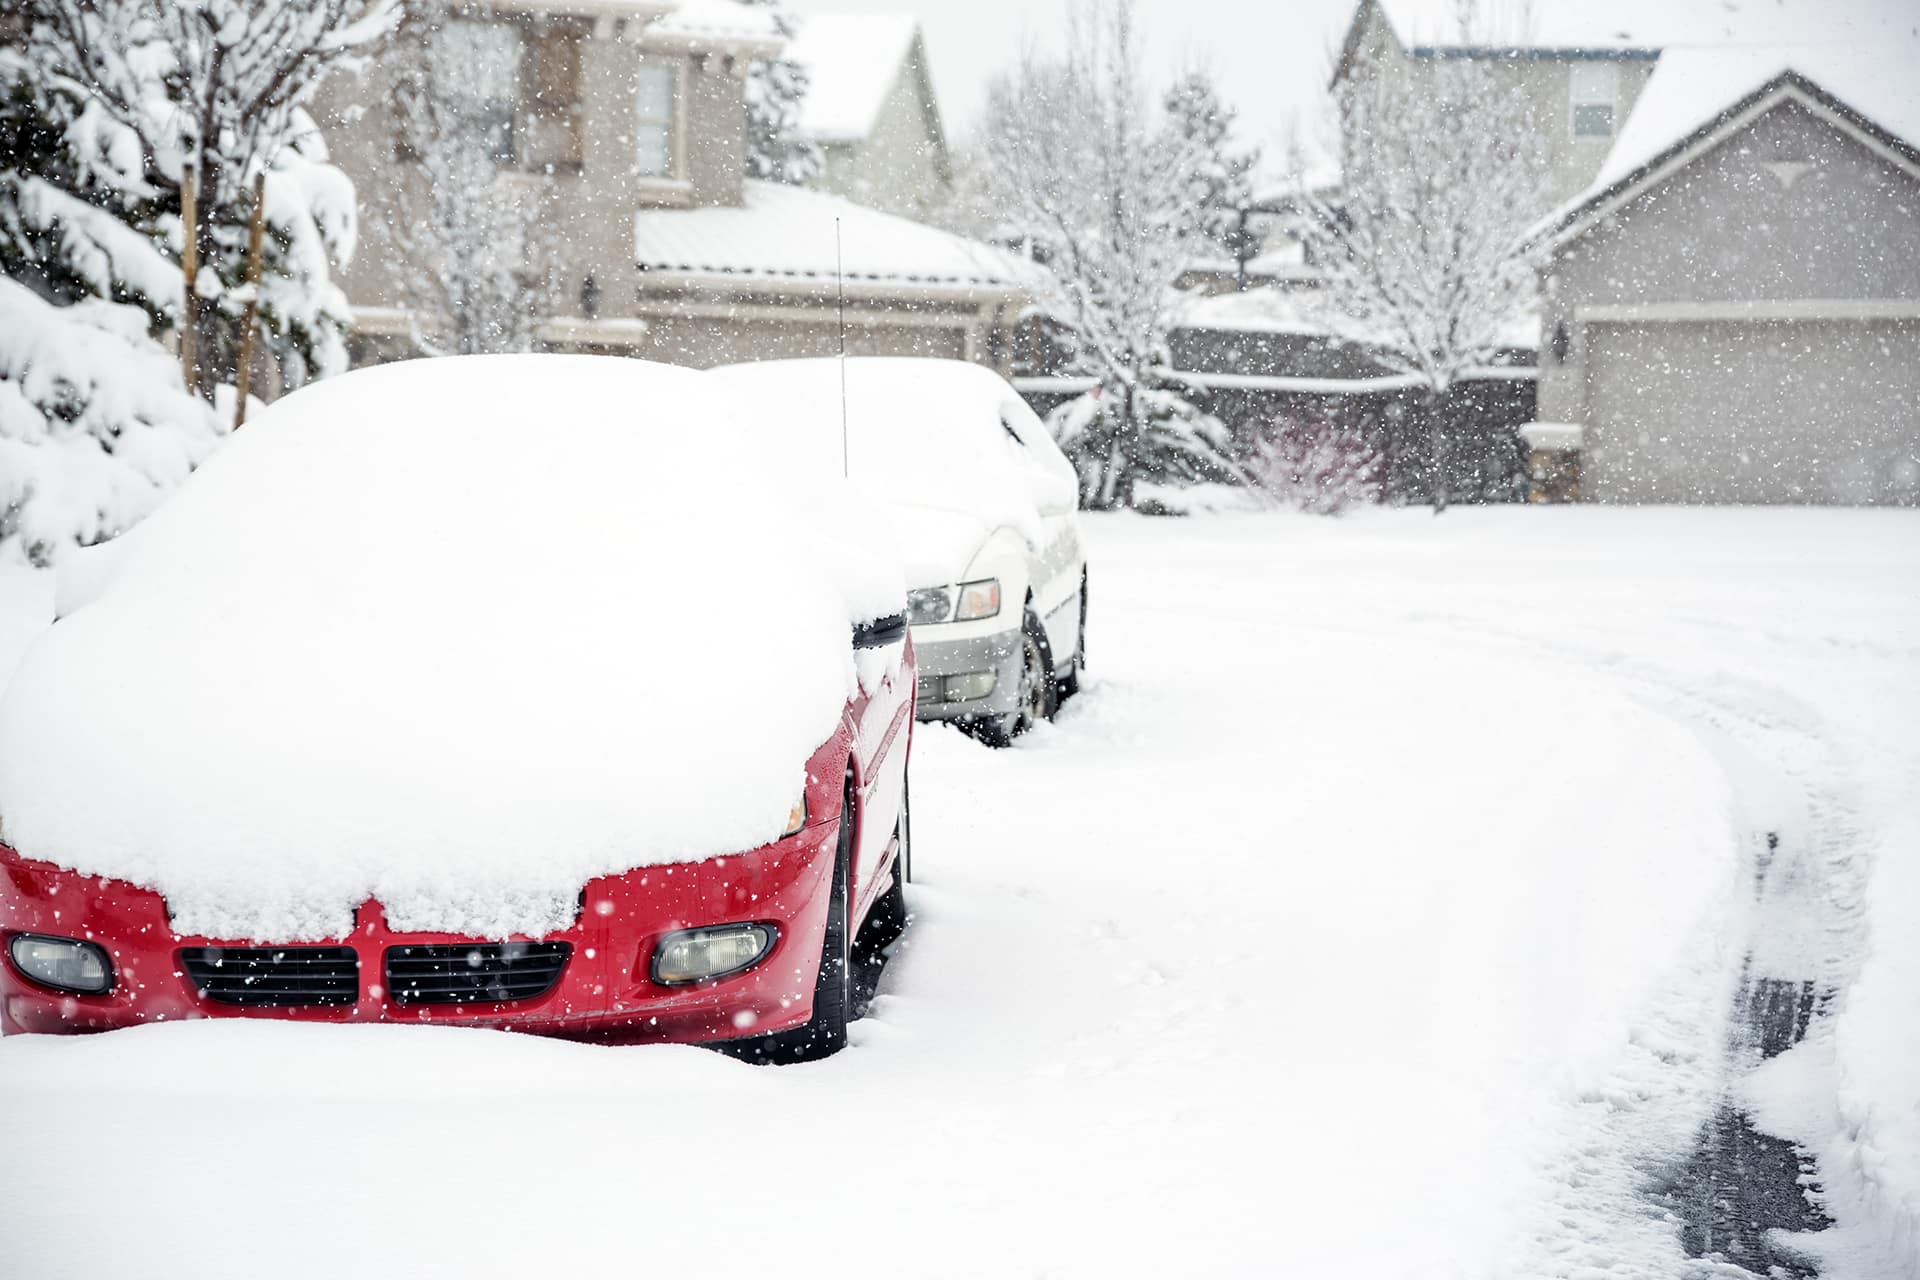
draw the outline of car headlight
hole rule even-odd
[[[953,597],[950,587],[931,587],[913,590],[909,593],[907,603],[909,624],[939,623],[947,621],[951,615],[953,607]]]
[[[715,926],[679,931],[665,936],[658,945],[651,966],[651,978],[656,984],[670,986],[713,980],[734,975],[755,965],[770,951],[778,931],[772,924],[750,923]]]
[[[806,826],[809,816],[804,792],[794,803],[790,810],[781,838],[785,839],[796,834]]]
[[[954,614],[955,621],[966,621],[990,618],[999,614],[1001,607],[1001,584],[996,578],[960,584],[959,599]]]
[[[93,943],[80,940],[32,934],[18,934],[8,944],[9,957],[16,968],[29,979],[46,987],[83,994],[103,994],[114,985],[112,965],[104,949]]]

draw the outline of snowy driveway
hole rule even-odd
[[[1024,1276],[1249,1274],[1407,1277],[1685,1274],[1678,1233],[1644,1193],[1662,1161],[1681,1161],[1734,1075],[1725,1046],[1739,971],[1767,923],[1751,902],[1757,834],[1844,829],[1849,858],[1804,863],[1806,902],[1827,901],[1821,975],[1839,988],[1832,1019],[1781,1060],[1756,1106],[1816,1152],[1833,1198],[1827,1274],[1872,1280],[1920,1258],[1920,811],[1920,518],[1901,512],[1534,510],[1290,517],[1091,521],[1093,681],[1057,725],[1000,754],[941,729],[919,735],[914,780],[918,921],[849,1053],[812,1067],[760,1071],[697,1049],[594,1049],[481,1032],[227,1022],[153,1027],[88,1040],[13,1039],[0,1050],[0,1273],[41,1276],[499,1276],[610,1264],[650,1276],[745,1257],[760,1275]]]

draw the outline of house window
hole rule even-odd
[[[546,171],[579,171],[582,161],[581,31],[567,27],[544,24],[537,28],[527,47],[524,65],[525,83],[522,158],[530,169]]]
[[[484,131],[491,156],[502,164],[514,163],[518,155],[518,114],[523,41],[519,28],[509,23],[452,20],[434,34],[436,56],[444,73],[440,78],[457,108]]]
[[[674,170],[674,107],[677,94],[677,78],[675,66],[665,63],[649,62],[641,64],[637,88],[635,132],[636,146],[636,172],[643,177],[672,177]]]
[[[1572,133],[1575,138],[1608,138],[1613,136],[1618,85],[1618,66],[1613,61],[1576,62],[1571,68],[1570,91]]]

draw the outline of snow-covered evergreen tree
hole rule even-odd
[[[1252,174],[1259,160],[1259,150],[1237,151],[1231,143],[1236,112],[1224,102],[1207,73],[1194,71],[1183,77],[1167,92],[1164,104],[1173,126],[1191,139],[1198,161],[1189,179],[1189,199],[1195,209],[1203,242],[1241,267],[1260,251],[1259,226],[1246,214],[1253,202]]]
[[[1096,391],[1058,411],[1051,426],[1081,474],[1084,505],[1094,510],[1132,505],[1136,480],[1168,482],[1238,474],[1225,452],[1226,429],[1193,406],[1170,366],[1167,339],[1176,317],[1174,285],[1191,261],[1198,239],[1191,185],[1203,161],[1197,140],[1148,102],[1147,79],[1140,64],[1131,0],[1076,9],[1064,58],[1028,53],[1013,73],[995,82],[981,129],[982,157],[969,171],[987,186],[987,203],[998,210],[998,237],[1025,246],[1037,262],[1041,306],[1065,348],[1067,371],[1096,378]]]
[[[496,122],[470,96],[476,57],[509,56],[461,38],[462,24],[488,20],[485,6],[466,0],[427,0],[415,3],[385,58],[392,80],[396,160],[387,183],[371,197],[377,213],[373,235],[392,251],[385,258],[397,275],[413,322],[413,342],[423,354],[476,354],[530,350],[551,309],[547,281],[552,256],[544,185],[507,177]]]
[[[177,7],[154,0],[2,0],[0,18],[10,38],[0,57],[0,232],[0,375],[0,545],[17,547],[38,564],[51,560],[62,545],[92,543],[123,531],[159,502],[219,442],[227,417],[185,389],[178,359],[160,340],[184,323],[180,174],[191,147],[189,91],[194,83],[162,36]],[[354,200],[351,183],[330,164],[303,111],[285,109],[279,149],[256,158],[269,171],[259,317],[263,344],[290,384],[344,365],[345,299],[331,282],[331,262],[352,249]],[[201,224],[206,252],[195,305],[208,323],[205,372],[219,384],[232,378],[251,192],[210,209]]]
[[[388,31],[398,15],[397,0],[23,0],[28,26],[26,63],[32,76],[77,100],[84,137],[77,146],[90,166],[103,166],[161,211],[154,219],[177,257],[190,234],[202,269],[178,323],[192,332],[199,358],[189,380],[205,400],[232,377],[243,299],[235,295],[243,274],[254,179],[265,171],[270,239],[259,306],[262,325],[291,382],[341,366],[345,354],[339,336],[347,317],[345,300],[331,284],[329,258],[351,252],[354,214],[351,184],[331,166],[305,107],[323,77],[352,62]],[[189,169],[195,178],[195,226],[182,230],[180,184]]]
[[[745,84],[745,170],[748,178],[805,186],[817,180],[824,171],[824,155],[817,144],[800,136],[800,106],[808,90],[809,72],[797,62],[779,57],[755,61],[750,67]],[[795,20],[785,12],[780,0],[739,0],[743,5],[772,9],[777,30],[789,38],[796,32]]]

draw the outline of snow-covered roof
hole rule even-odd
[[[1914,74],[1920,67],[1920,39],[1864,45],[1768,46],[1712,49],[1684,48],[1669,50],[1659,62],[1590,189],[1603,190],[1717,118],[1720,113],[1786,73],[1795,72],[1895,136],[1920,147],[1920,91],[1915,91]]]
[[[712,206],[681,210],[643,210],[635,215],[635,256],[642,271],[780,283],[797,282],[833,284],[841,261],[847,285],[908,285],[941,290],[1025,292],[1026,265],[1004,252],[924,224],[861,206],[839,197],[773,183],[746,181],[741,206]]]
[[[1784,94],[1802,85],[1916,151],[1920,151],[1920,93],[1913,88],[1914,69],[1920,66],[1920,35],[1871,43],[1670,49],[1662,55],[1599,172],[1587,188],[1541,222],[1542,229],[1566,226],[1584,206],[1604,199],[1690,140],[1703,135],[1742,103],[1766,101],[1769,88]]]
[[[785,38],[780,31],[775,10],[770,7],[744,4],[734,0],[680,0],[671,11],[648,26],[642,39],[650,46],[696,50],[711,45],[750,46],[754,52],[773,52],[785,45]]]
[[[801,104],[800,132],[817,142],[830,143],[860,141],[870,135],[884,103],[898,81],[919,31],[917,20],[908,14],[827,13],[805,16],[784,54],[809,72],[808,90]]]
[[[1300,294],[1272,289],[1260,288],[1214,295],[1192,294],[1181,299],[1176,313],[1179,325],[1186,328],[1231,332],[1312,335],[1323,335],[1328,332],[1326,324],[1315,320],[1306,301]]]
[[[1678,46],[1793,44],[1872,41],[1911,32],[1918,20],[1911,5],[1900,0],[1610,0],[1606,3],[1525,3],[1521,0],[1496,0],[1484,6],[1475,30],[1463,32],[1457,19],[1457,0],[1376,0],[1402,46],[1414,51],[1488,47],[1536,51],[1651,52]]]

